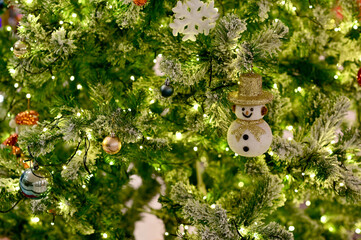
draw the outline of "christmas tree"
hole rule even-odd
[[[205,239],[210,240],[245,239],[357,239],[361,237],[360,205],[361,201],[360,132],[361,108],[357,101],[361,99],[361,0],[282,1],[177,0],[8,0],[0,3],[1,11],[5,11],[0,30],[0,136],[3,143],[0,152],[0,239]],[[139,236],[138,232],[145,232],[141,220],[146,216],[153,216],[163,229],[158,238]],[[17,10],[23,15],[18,25],[9,20],[9,8]]]

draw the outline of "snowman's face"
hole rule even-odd
[[[262,119],[267,112],[267,108],[263,105],[257,106],[248,106],[236,105],[235,112],[237,118],[244,120],[255,120]]]

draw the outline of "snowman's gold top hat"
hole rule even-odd
[[[263,91],[262,88],[262,79],[261,75],[253,73],[248,73],[240,75],[240,82],[238,91],[230,92],[228,95],[228,100],[235,104],[239,105],[248,106],[252,106],[263,105],[272,101],[274,96],[269,92]]]

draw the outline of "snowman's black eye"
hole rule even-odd
[[[242,108],[242,111],[245,111],[245,108]]]
[[[251,108],[249,109],[252,111],[255,109]]]

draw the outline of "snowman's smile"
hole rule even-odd
[[[242,115],[247,118],[250,118],[251,117],[253,113],[251,113],[248,115],[246,115],[246,114],[242,112]]]

